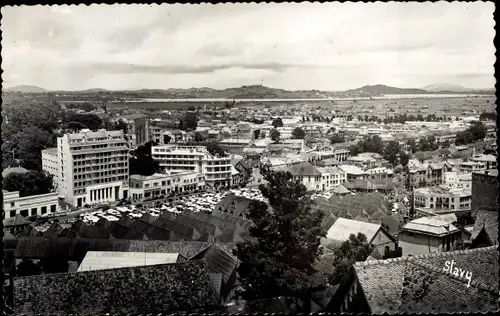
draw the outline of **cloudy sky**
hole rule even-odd
[[[493,3],[443,3],[309,4],[154,5],[150,6],[124,5],[2,7],[2,63],[4,86],[35,85],[48,89],[71,90],[94,88],[116,89],[213,87],[220,88],[257,84],[286,89],[344,90],[372,84],[383,84],[401,87],[418,87],[443,82],[475,88],[493,88],[495,83],[493,66],[495,61]]]

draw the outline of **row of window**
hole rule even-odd
[[[41,215],[46,214],[48,210],[47,206],[42,206],[39,213],[38,209],[39,210],[38,208],[31,208],[31,210],[27,209],[24,209],[19,212],[19,214],[25,217],[37,215]],[[57,209],[57,204],[56,206],[55,204],[50,206],[50,212],[55,213]],[[16,214],[17,210],[11,210],[10,213],[10,217],[14,217],[18,214]]]
[[[114,176],[105,178],[89,180],[79,182],[75,182],[74,185],[75,188],[83,187],[91,185],[108,183],[112,182],[121,181],[125,181],[128,179],[128,175],[121,175],[117,176]]]
[[[97,153],[87,154],[81,154],[73,155],[73,159],[89,159],[103,157],[119,156],[123,156],[128,154],[128,151],[124,150],[121,150],[117,151],[110,151]]]
[[[105,165],[100,165],[91,167],[75,168],[73,169],[75,174],[76,173],[79,172],[79,173],[84,172],[88,172],[92,171],[108,169],[121,168],[127,168],[128,164],[128,163],[124,162],[126,163],[117,163]]]

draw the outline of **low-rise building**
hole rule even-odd
[[[398,245],[402,248],[404,256],[426,254],[456,250],[457,246],[458,245],[463,243],[462,236],[462,231],[456,227],[448,220],[443,219],[439,216],[432,216],[428,217],[422,217],[408,222],[402,229],[399,234],[399,241]]]
[[[489,154],[483,155],[485,154],[481,155],[475,156],[472,158],[472,161],[477,162],[481,164],[485,165],[485,169],[488,170],[494,169],[495,171],[497,168],[497,157],[493,155]]]
[[[347,181],[352,181],[358,179],[365,179],[366,177],[366,172],[362,169],[356,166],[352,165],[340,165],[339,167],[346,173],[346,177]]]
[[[292,174],[294,180],[296,180],[300,182],[306,187],[308,191],[318,191],[322,189],[322,176],[315,166],[307,162],[305,163],[296,164],[288,168],[288,172]]]
[[[45,194],[22,197],[19,196],[19,191],[10,192],[2,190],[3,198],[3,210],[5,213],[5,218],[15,217],[18,213],[24,217],[36,215],[42,215],[50,213],[55,213],[60,210],[59,206],[58,193],[54,192]]]
[[[346,183],[347,177],[345,171],[338,167],[317,167],[317,169],[321,175],[321,180],[320,191],[328,191],[332,190],[342,184]]]
[[[384,160],[380,154],[374,153],[361,153],[356,156],[352,157],[351,157],[346,161],[351,164],[352,164],[361,168],[373,168],[380,167],[384,164]]]
[[[472,181],[472,173],[464,173],[453,171],[449,172],[445,172],[443,186],[444,186],[451,189],[466,189],[470,190],[471,189]]]
[[[471,190],[463,189],[451,189],[444,187],[437,186],[433,187],[418,188],[414,190],[415,204],[416,207],[423,207],[431,209],[444,210],[464,211],[471,209]]]
[[[151,176],[135,175],[130,175],[130,192],[133,200],[141,200],[148,198],[156,197],[162,195],[168,195],[172,193],[179,193],[203,189],[205,185],[204,175],[194,172],[184,171],[186,172],[172,173],[157,173]]]
[[[457,168],[459,172],[465,173],[469,173],[486,170],[486,164],[482,162],[478,161],[466,161],[459,164],[458,164]]]

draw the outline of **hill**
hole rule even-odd
[[[450,84],[446,83],[438,83],[436,84],[428,85],[422,88],[424,90],[431,92],[447,91],[454,92],[467,92],[474,91],[474,89],[467,88],[459,85]]]
[[[422,89],[408,88],[402,88],[392,87],[384,85],[372,85],[370,86],[364,86],[360,88],[355,89],[346,91],[346,93],[359,95],[362,96],[372,96],[392,94],[425,94],[430,92]]]
[[[48,90],[42,88],[37,86],[31,85],[18,85],[20,86],[16,86],[4,89],[5,92],[12,92],[31,93],[41,93],[48,92]]]

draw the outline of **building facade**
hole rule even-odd
[[[498,211],[497,197],[498,195],[498,182],[497,180],[498,170],[488,170],[480,172],[474,172],[472,175],[472,201],[471,206],[473,211],[478,210],[485,210]]]
[[[332,190],[340,185],[345,183],[347,179],[346,173],[341,168],[337,167],[317,167],[317,169],[321,175],[321,180],[320,191],[328,191]]]
[[[3,197],[3,209],[5,213],[5,218],[12,218],[19,214],[25,217],[36,215],[42,215],[50,213],[55,213],[59,210],[58,193],[54,192],[45,194],[22,197],[20,197],[18,191],[10,192],[6,191],[2,191]]]
[[[57,148],[50,148],[42,150],[42,169],[52,175],[53,175],[53,182],[55,187],[59,190],[58,186],[60,181],[61,174],[60,170],[60,166],[58,156],[58,152]]]
[[[163,174],[157,173],[151,176],[133,175],[130,176],[130,195],[133,200],[142,200],[146,198],[152,198],[162,195],[166,196],[172,193],[179,193],[192,191],[202,189],[205,187],[204,175],[194,172],[186,171],[186,172]]]
[[[414,190],[415,204],[416,207],[423,207],[431,209],[442,210],[467,211],[471,209],[471,191],[466,189],[451,189],[443,187],[428,187],[424,188],[419,188]]]
[[[190,171],[203,174],[207,185],[214,187],[227,186],[231,186],[231,156],[220,157],[209,153],[205,146],[185,146],[174,144],[152,147],[152,157],[159,162],[161,169],[165,172],[177,173],[184,171]]]
[[[94,204],[114,201],[128,198],[129,171],[128,156],[128,147],[122,131],[111,131],[101,130],[94,132],[84,130],[79,133],[66,134],[58,139],[58,156],[61,164],[60,169],[59,192],[65,196],[66,202],[74,206],[80,207],[86,204]]]

